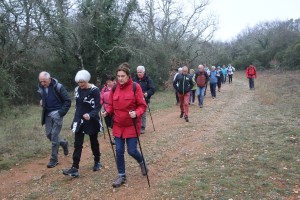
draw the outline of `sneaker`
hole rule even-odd
[[[47,164],[47,168],[53,168],[58,165],[58,161],[56,160],[50,159],[49,163]]]
[[[62,144],[61,145],[63,149],[64,154],[66,157],[69,153],[69,146],[68,141],[66,141]]]
[[[140,165],[142,175],[145,176],[147,175],[148,169],[146,165],[145,166],[144,162],[141,162]]]
[[[93,171],[99,171],[102,167],[101,163],[99,162],[95,162],[94,166],[93,167]]]
[[[181,112],[180,117],[181,119],[183,117],[184,113],[185,112]]]
[[[188,122],[189,122],[189,121],[188,117],[185,117],[185,121]]]
[[[140,133],[143,134],[145,133],[145,129],[142,128]]]
[[[63,174],[66,175],[73,177],[78,177],[79,176],[78,169],[74,168],[76,167],[73,167],[63,170]]]
[[[117,188],[126,183],[126,176],[120,176],[113,182],[112,186],[115,188]]]
[[[198,107],[203,108],[203,105],[202,104]]]

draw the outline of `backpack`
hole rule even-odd
[[[206,86],[206,81],[207,83],[206,76],[206,72],[202,73],[204,74],[201,73],[201,75],[198,71],[197,78],[196,82],[198,87],[202,87]]]

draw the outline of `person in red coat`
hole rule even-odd
[[[141,123],[141,117],[146,110],[147,106],[142,90],[139,84],[134,84],[130,75],[129,64],[127,63],[122,63],[117,70],[117,84],[110,94],[109,100],[107,106],[106,111],[102,112],[102,116],[105,117],[108,115],[113,116],[113,134],[115,137],[116,150],[116,154],[118,173],[118,177],[113,183],[113,187],[119,187],[125,183],[126,183],[125,162],[124,156],[125,148],[125,141],[127,145],[127,150],[128,154],[134,158],[139,164],[141,168],[142,173],[145,177],[147,174],[147,169],[144,164],[143,158],[137,148],[137,143],[138,141],[137,134],[140,135]],[[136,120],[136,127],[134,126],[133,119]]]
[[[256,78],[257,77],[256,68],[254,65],[250,64],[246,69],[246,76],[249,80],[249,89],[252,90],[254,89],[254,78]]]
[[[107,109],[107,105],[111,91],[115,83],[115,78],[112,76],[108,76],[105,84],[101,91],[100,98],[100,104],[101,104],[104,111]],[[112,117],[108,115],[104,119],[106,124],[108,128],[112,128]]]

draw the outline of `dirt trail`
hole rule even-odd
[[[92,162],[92,154],[88,143],[85,144],[80,165],[80,177],[75,179],[63,176],[61,170],[71,166],[72,160],[71,156],[65,157],[61,155],[59,158],[60,164],[56,167],[50,170],[45,167],[48,161],[48,157],[25,164],[0,173],[0,199],[76,199],[80,198],[85,199],[151,199],[160,198],[158,195],[163,193],[160,186],[165,184],[173,178],[178,176],[185,168],[185,162],[197,157],[208,155],[215,150],[206,146],[218,142],[213,139],[217,131],[227,126],[233,114],[238,119],[238,108],[253,97],[253,93],[248,91],[245,79],[240,79],[235,78],[230,86],[227,82],[218,93],[216,99],[211,98],[209,88],[204,101],[204,108],[200,109],[197,105],[190,105],[189,124],[179,117],[179,107],[175,105],[169,109],[152,113],[154,120],[156,130],[154,133],[149,115],[147,118],[147,133],[141,136],[142,145],[145,157],[148,163],[151,188],[148,188],[146,177],[141,176],[138,166],[133,159],[126,155],[126,166],[128,182],[125,186],[114,190],[111,185],[116,176],[117,172],[108,138],[104,139],[100,137],[101,159],[104,166],[99,172],[92,172],[91,168]],[[243,95],[239,94],[243,91]]]

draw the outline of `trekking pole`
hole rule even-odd
[[[106,139],[105,136],[104,126],[101,114],[100,116],[101,124],[102,124],[102,128],[104,139]]]
[[[147,104],[150,115],[153,127],[153,128],[155,132],[154,122],[153,121],[151,112],[149,104]]]
[[[113,144],[110,133],[108,125],[106,123],[106,127],[107,129],[110,142],[114,157],[116,164],[117,165],[116,155],[114,149]]]
[[[135,129],[138,142],[142,157],[144,166],[145,168],[147,178],[149,189],[150,187],[150,183],[148,173],[148,171],[146,167],[145,160],[143,154],[141,145],[138,134],[136,123],[136,118],[132,118],[132,119]],[[131,112],[134,110],[129,111]]]
[[[110,142],[114,157],[116,165],[117,165],[117,163],[115,151],[113,145],[113,144],[110,133],[109,128],[106,122],[105,122],[108,134]],[[106,112],[105,109],[104,111]],[[102,116],[101,117],[102,119]]]

